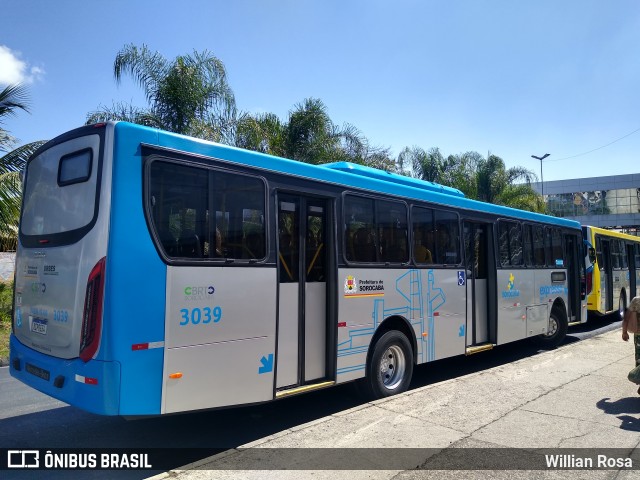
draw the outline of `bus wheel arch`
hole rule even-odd
[[[415,334],[404,317],[397,316],[386,319],[377,329],[370,343],[365,370],[365,376],[360,382],[360,389],[363,395],[369,399],[381,398],[397,394],[407,390],[411,381],[414,365],[416,361],[416,343]]]
[[[382,336],[387,332],[391,330],[396,330],[404,334],[409,341],[412,349],[413,364],[417,364],[417,341],[415,333],[408,320],[402,316],[396,315],[395,316],[391,316],[382,321],[376,330],[371,340],[367,356],[367,360],[372,352],[373,346],[378,340]]]

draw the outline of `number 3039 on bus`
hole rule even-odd
[[[219,305],[212,308],[208,307],[201,308],[185,309],[180,310],[181,317],[180,326],[204,324],[217,323],[222,319],[222,309]]]

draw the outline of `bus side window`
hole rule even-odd
[[[169,222],[164,222],[158,226],[158,231],[159,239],[162,245],[165,252],[167,256],[173,257],[178,256],[178,244],[177,240],[170,230]]]
[[[150,168],[150,194],[151,222],[162,250],[167,257],[178,259],[200,259],[249,258],[242,255],[243,246],[249,243],[255,251],[251,253],[253,259],[265,257],[266,233],[264,222],[265,202],[265,185],[261,179],[247,175],[233,174],[161,160],[152,161]]]
[[[264,246],[263,237],[259,233],[253,232],[249,232],[245,237],[243,247],[243,258],[252,259],[262,259],[264,256]]]
[[[380,249],[380,261],[387,262],[399,263],[408,261],[407,226],[407,212],[404,204],[397,202],[392,202],[376,200],[376,223],[379,231]]]
[[[522,234],[519,222],[505,221],[501,220],[498,224],[498,241],[500,253],[500,262],[502,266],[522,266],[523,256]]]
[[[550,253],[550,257],[548,258],[549,266],[554,267],[561,267],[565,265],[564,258],[564,254],[562,244],[562,235],[560,229],[554,228],[549,229],[550,233],[551,246]]]
[[[433,216],[433,210],[414,206],[411,210],[411,216],[413,235],[413,253],[414,261],[418,264],[432,264],[434,260],[435,250],[435,246]]]
[[[447,265],[459,265],[461,256],[460,245],[460,240],[461,236],[459,230],[458,218],[457,213],[435,210],[437,252],[436,255],[436,263]]]
[[[620,241],[620,252],[621,264],[621,268],[626,269],[628,269],[627,247],[627,246],[621,239]]]
[[[545,239],[544,230],[542,226],[533,226],[533,244],[534,262],[535,266],[539,267],[543,267],[546,265],[545,256]]]
[[[532,234],[532,226],[528,224],[524,224],[524,240],[523,244],[524,256],[524,262],[526,266],[530,267],[535,266],[534,255],[533,241]]]
[[[355,232],[353,240],[355,261],[366,263],[376,262],[376,249],[375,234],[371,227],[361,227]]]
[[[354,262],[371,263],[377,261],[376,251],[378,243],[375,234],[374,200],[370,198],[361,197],[353,195],[346,195],[344,203],[346,228],[347,234],[345,237],[346,247],[346,256],[348,261]]]
[[[509,230],[510,252],[511,265],[516,266],[521,266],[523,262],[523,256],[522,233],[521,227],[520,223],[516,222],[512,222]]]
[[[509,241],[509,235],[508,237],[509,228],[507,222],[503,221],[498,221],[498,241],[500,256],[500,264],[503,266],[507,266],[510,264]]]
[[[602,242],[600,237],[596,235],[596,241],[595,239],[596,247],[595,246],[596,254],[596,259],[598,267],[598,269],[604,269],[605,267],[604,262],[604,258],[602,248]]]
[[[612,268],[614,269],[618,269],[621,267],[620,260],[620,242],[617,240],[610,240],[610,252]]]
[[[202,245],[199,236],[192,231],[184,231],[182,235],[178,241],[179,251],[179,256],[189,258],[202,258]]]

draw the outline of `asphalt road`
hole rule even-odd
[[[272,434],[360,405],[363,401],[351,385],[345,385],[261,405],[134,420],[126,420],[120,417],[104,417],[88,413],[54,400],[27,387],[10,377],[8,367],[1,367],[0,375],[0,448],[93,448],[97,449],[120,448],[179,448],[184,453],[191,449],[204,449],[191,454],[201,456],[245,444]],[[512,362],[525,357],[538,354],[538,350],[526,340],[468,357],[462,356],[421,365],[415,369],[411,389]],[[570,328],[566,342],[574,342],[620,327],[620,320],[613,317]],[[148,471],[98,471],[82,471],[81,478],[146,478],[158,472]],[[36,472],[11,471],[2,473],[3,478],[35,478]],[[69,478],[70,471],[47,471],[47,478]],[[186,463],[184,456],[175,460],[174,468]],[[192,461],[198,458],[187,458]]]

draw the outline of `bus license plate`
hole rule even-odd
[[[31,327],[31,331],[42,335],[46,335],[47,331],[47,320],[34,318],[32,321]]]
[[[27,372],[44,380],[49,381],[50,379],[50,372],[41,368],[28,363],[26,363],[26,370]]]

